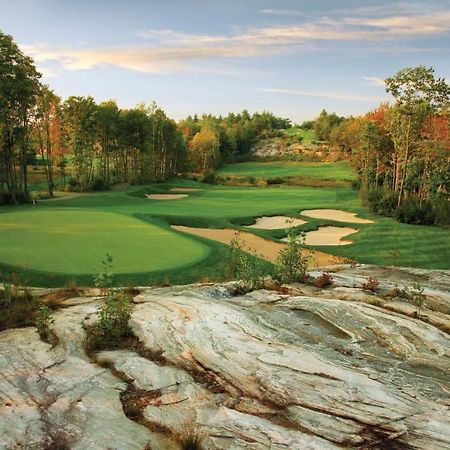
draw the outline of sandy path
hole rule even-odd
[[[146,197],[150,199],[159,200],[169,200],[183,198],[189,196],[186,194],[146,194]]]
[[[285,247],[285,244],[279,243],[264,239],[251,233],[245,232],[240,232],[239,236],[245,245],[268,261],[275,262],[277,258],[279,251]],[[229,245],[232,240],[236,237],[236,230],[230,229],[220,229],[198,228],[182,226],[174,226],[173,224],[172,228],[179,231],[199,236]],[[312,251],[308,249],[303,250],[308,254],[314,253],[314,257],[310,264],[310,267],[320,267],[327,266],[339,263],[343,261],[343,259],[321,251]]]
[[[340,240],[344,237],[355,233],[359,231],[356,228],[346,227],[322,226],[317,230],[311,231],[306,233],[305,240],[305,244],[314,246],[317,245],[347,245],[352,244],[352,241],[344,240]]]
[[[175,188],[171,188],[170,191],[177,192],[193,192],[200,191],[203,190],[199,188],[195,188],[185,187],[187,188],[179,187],[173,187]]]
[[[374,223],[372,220],[364,219],[356,217],[356,213],[353,213],[345,211],[332,209],[316,209],[314,210],[305,210],[301,211],[301,214],[308,217],[320,219],[329,219],[337,221],[355,223]]]
[[[280,229],[289,228],[305,224],[307,222],[301,219],[286,217],[288,216],[264,216],[256,218],[256,223],[247,227],[247,228],[272,229]],[[291,223],[286,223],[288,219]]]

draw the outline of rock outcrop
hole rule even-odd
[[[0,334],[0,449],[72,448],[77,449],[176,449],[180,438],[190,430],[201,433],[204,449],[331,449],[335,448],[408,449],[450,449],[450,339],[448,334],[450,307],[450,272],[342,266],[334,269],[332,285],[324,290],[311,285],[291,285],[277,291],[261,290],[234,296],[233,284],[145,288],[136,298],[130,325],[136,338],[126,348],[104,351],[88,356],[84,350],[85,326],[95,320],[100,297],[69,299],[54,315],[53,333],[57,339],[53,346],[42,341],[33,328],[7,330]],[[425,296],[419,311],[407,295],[417,289],[417,279]],[[377,293],[361,289],[369,277],[378,279]]]

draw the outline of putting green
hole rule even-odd
[[[168,269],[190,265],[206,257],[210,251],[209,247],[201,243],[174,233],[162,227],[124,215],[101,211],[65,210],[38,210],[33,214],[31,210],[3,213],[0,217],[0,262],[24,268],[56,273],[85,274],[96,274],[101,270],[101,263],[107,252],[114,256],[113,267],[114,273],[134,273]]]

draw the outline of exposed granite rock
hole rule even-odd
[[[204,432],[204,449],[304,449],[369,448],[450,449],[450,336],[443,330],[449,319],[450,272],[342,266],[333,273],[333,285],[324,290],[307,285],[291,285],[280,292],[261,290],[234,297],[229,285],[197,285],[146,289],[136,297],[130,325],[137,340],[129,349],[103,351],[90,358],[84,352],[85,324],[93,321],[100,299],[68,299],[65,308],[55,313],[52,330],[59,340],[54,348],[42,341],[32,328],[3,331],[0,335],[0,448],[42,449],[59,443],[75,449],[177,449],[177,439],[191,428]],[[420,311],[406,299],[390,295],[393,289],[413,288],[418,278],[427,298]],[[125,416],[121,402],[128,395],[140,409],[134,422]],[[378,292],[368,292],[361,289],[368,276],[379,279]]]

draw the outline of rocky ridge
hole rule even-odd
[[[181,438],[190,430],[202,433],[204,449],[331,449],[335,448],[406,449],[450,449],[450,272],[358,266],[342,266],[334,269],[332,286],[324,289],[302,284],[285,286],[277,290],[260,290],[237,296],[234,283],[181,286],[162,288],[143,288],[136,297],[130,324],[135,337],[126,348],[88,355],[85,350],[86,326],[96,320],[100,297],[76,297],[65,300],[62,308],[55,312],[51,330],[57,339],[53,345],[42,341],[33,328],[13,329],[0,332],[0,449],[42,449],[59,448],[84,449],[177,449]],[[406,294],[417,289],[418,281],[425,297],[419,311]],[[361,289],[369,276],[378,279],[377,293]]]

